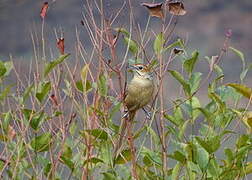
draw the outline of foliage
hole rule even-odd
[[[228,48],[229,36],[227,37],[218,57],[208,58],[209,64],[209,73],[197,71],[198,62],[202,61],[200,52],[196,50],[189,54],[189,45],[185,45],[184,39],[178,39],[173,42],[167,42],[173,28],[163,15],[163,5],[146,3],[143,5],[150,10],[151,16],[157,17],[150,20],[159,22],[161,32],[152,33],[148,38],[146,30],[135,36],[132,27],[135,23],[130,24],[131,29],[117,27],[113,29],[111,23],[104,19],[104,24],[96,22],[95,17],[91,22],[88,18],[93,17],[92,10],[99,5],[89,6],[83,17],[83,24],[89,33],[93,46],[91,51],[79,48],[76,57],[81,58],[75,61],[71,54],[61,54],[65,51],[60,50],[61,55],[54,60],[40,63],[38,68],[34,62],[30,71],[33,78],[22,78],[21,73],[27,72],[18,72],[13,61],[0,61],[0,141],[2,153],[0,155],[0,168],[1,176],[11,179],[75,179],[97,177],[97,179],[131,179],[136,171],[138,179],[197,179],[220,180],[241,179],[247,177],[252,171],[251,155],[252,144],[251,131],[252,127],[251,98],[251,89],[243,81],[252,65],[246,65],[246,59],[243,53],[233,47]],[[144,121],[145,115],[137,116],[134,123],[142,125],[134,128],[132,139],[135,141],[136,152],[126,144],[130,139],[125,138],[120,154],[115,158],[114,153],[114,148],[120,134],[117,120],[124,115],[119,113],[123,105],[122,99],[127,78],[125,66],[134,61],[149,64],[155,70],[157,89],[156,95],[150,109],[151,113],[150,120]],[[229,49],[241,58],[242,66],[239,83],[230,82],[223,84],[224,72],[219,64],[223,57],[223,53]],[[173,79],[177,94],[170,105],[165,95],[169,94],[169,87],[164,83],[169,78]],[[174,3],[169,6],[172,15],[181,15],[186,13],[183,5],[183,13],[180,12],[181,4]],[[121,43],[125,46],[119,46],[125,53],[124,60],[117,57],[118,49],[116,45]],[[14,75],[17,82],[14,86],[9,79]],[[43,29],[47,11],[43,10]],[[173,61],[180,65],[179,70],[173,67]],[[199,92],[208,98],[199,97]],[[158,12],[152,9],[158,6]],[[78,41],[78,47],[84,46]],[[45,51],[42,59],[46,59]],[[148,59],[151,53],[153,58]],[[109,53],[104,51],[109,48]],[[147,51],[149,47],[153,49]]]

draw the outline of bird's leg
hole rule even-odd
[[[146,110],[144,107],[142,108],[145,113],[147,117],[147,119],[151,119],[151,112]]]
[[[129,114],[129,112],[130,111],[126,110],[123,112],[125,113],[122,117],[122,118],[126,118]]]

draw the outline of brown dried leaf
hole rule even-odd
[[[148,8],[150,15],[150,16],[154,16],[159,18],[163,18],[164,16],[163,10],[162,7],[163,3],[141,3],[141,5],[146,7],[147,8]]]
[[[186,14],[186,11],[182,2],[170,2],[166,5],[168,6],[168,10],[171,14],[176,15],[181,15],[181,16]]]
[[[57,41],[57,46],[61,54],[64,55],[64,38],[59,38]]]
[[[47,11],[47,10],[49,6],[48,2],[44,2],[44,3],[41,9],[40,14],[41,18],[44,19],[46,15]]]

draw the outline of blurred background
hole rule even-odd
[[[230,45],[240,50],[244,53],[246,61],[251,63],[252,51],[252,0],[238,0],[183,0],[184,4],[187,11],[186,15],[179,18],[173,37],[187,38],[190,49],[196,49],[200,51],[200,57],[209,56],[218,54],[223,43],[225,32],[231,28],[233,33]],[[10,56],[19,61],[33,58],[33,46],[31,38],[31,34],[40,38],[42,21],[39,15],[42,6],[45,1],[41,0],[0,0],[0,57],[1,60],[8,60]],[[46,46],[47,50],[51,51],[55,50],[56,41],[55,36],[54,29],[63,29],[65,40],[66,52],[74,53],[74,44],[76,41],[76,29],[79,31],[80,37],[86,48],[90,45],[88,39],[87,34],[80,22],[86,5],[84,0],[55,0],[48,1],[50,5],[45,22],[45,28]],[[222,63],[225,63],[224,69],[228,79],[240,74],[241,64],[239,58],[231,52],[228,52]],[[148,18],[148,11],[140,5],[143,2],[153,2],[150,0],[132,0],[135,20],[143,27]],[[108,17],[118,11],[124,3],[124,0],[104,0],[105,14]],[[126,5],[113,27],[120,26],[127,27],[129,13]],[[154,17],[151,20],[152,27],[155,31],[155,25],[159,23],[159,19]],[[163,1],[154,1],[158,3]]]

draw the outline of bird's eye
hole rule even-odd
[[[141,66],[139,66],[138,69],[141,70],[144,68]]]

